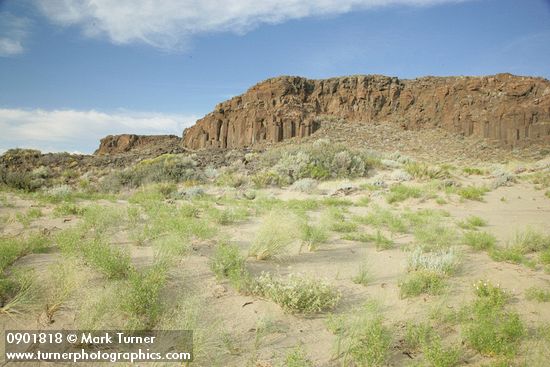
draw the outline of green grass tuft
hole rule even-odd
[[[471,215],[464,220],[458,223],[458,226],[464,229],[470,230],[474,230],[478,228],[478,227],[482,227],[487,226],[487,221],[480,217]]]
[[[417,187],[413,187],[401,184],[391,186],[389,194],[386,197],[386,201],[390,204],[398,202],[404,201],[410,198],[421,198],[423,193],[421,189]]]
[[[245,265],[246,259],[241,255],[238,246],[223,242],[218,245],[212,258],[210,261],[210,268],[214,273],[218,280],[224,279],[228,279],[231,285],[239,292],[248,292],[252,281]]]
[[[537,287],[531,287],[525,291],[525,296],[527,300],[534,300],[538,302],[550,302],[550,290],[544,289]]]
[[[550,236],[543,233],[532,228],[528,227],[523,231],[516,232],[511,242],[511,245],[520,249],[523,254],[547,250],[550,249]]]
[[[167,277],[167,268],[164,264],[160,263],[142,271],[132,271],[128,278],[126,292],[123,296],[122,301],[122,308],[128,315],[128,322],[127,327],[131,330],[150,330],[154,328],[162,312],[162,305],[160,297],[162,288],[164,287]]]
[[[362,308],[350,314],[330,317],[328,321],[328,328],[337,336],[336,345],[336,353],[341,359],[341,366],[373,366],[377,367],[385,366],[389,357],[392,341],[392,337],[391,330],[385,325],[378,309],[369,304]]]
[[[365,286],[366,286],[371,283],[372,277],[368,264],[364,263],[360,266],[358,273],[352,279],[352,280],[355,284],[359,284]]]
[[[496,244],[496,237],[492,234],[485,232],[469,231],[464,234],[463,240],[465,244],[471,247],[477,251],[486,250],[490,250],[494,248]]]
[[[441,293],[445,285],[444,276],[440,273],[423,270],[410,272],[399,285],[400,289],[400,298],[408,298],[417,296],[423,294],[437,295]]]
[[[313,362],[309,359],[301,346],[297,346],[287,353],[284,360],[284,367],[314,367]]]
[[[458,188],[456,192],[462,199],[476,201],[483,201],[484,195],[489,191],[486,187],[466,186],[468,187]]]
[[[322,225],[314,225],[307,223],[305,223],[302,228],[301,238],[304,244],[307,245],[309,251],[315,251],[319,246],[327,241],[329,236],[326,228]]]

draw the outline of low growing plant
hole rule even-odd
[[[422,248],[416,247],[411,253],[408,258],[408,272],[421,271],[425,271],[447,275],[451,275],[455,273],[460,264],[460,256],[454,248],[447,249],[432,253],[430,252],[426,253],[422,251]]]
[[[464,234],[463,238],[465,244],[471,247],[477,251],[486,250],[490,250],[494,248],[496,244],[496,237],[492,234],[485,232],[469,231]]]
[[[441,293],[445,285],[444,276],[440,273],[434,272],[432,271],[420,270],[411,272],[399,283],[400,291],[400,297],[405,298],[414,297],[423,294],[437,295]]]
[[[468,187],[464,187],[456,189],[456,193],[463,199],[468,200],[479,201],[483,201],[484,195],[489,191],[486,187],[466,186]]]
[[[532,288],[528,288],[525,292],[525,296],[527,300],[534,300],[538,302],[550,302],[550,290],[541,288],[539,287],[530,287]]]
[[[340,294],[335,288],[325,281],[302,275],[291,274],[286,277],[280,278],[276,278],[272,275],[268,273],[264,273],[256,279],[253,293],[270,299],[279,305],[287,312],[309,314],[332,310],[336,306],[340,299]]]
[[[313,363],[308,357],[301,346],[297,346],[287,353],[284,360],[284,367],[314,367]]]
[[[400,184],[391,187],[389,193],[386,197],[386,201],[391,204],[398,202],[404,201],[410,198],[420,198],[423,194],[422,189],[415,187]]]
[[[483,227],[487,225],[487,221],[480,217],[471,215],[464,220],[458,223],[459,227],[469,230],[474,230],[478,228],[479,227]]]
[[[367,304],[362,308],[346,315],[337,316],[329,318],[328,323],[328,328],[337,336],[336,345],[336,354],[340,358],[343,366],[353,365],[362,366],[375,366],[373,367],[385,366],[389,356],[392,340],[391,330],[385,325],[378,309],[371,304]]]

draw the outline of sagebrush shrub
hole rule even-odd
[[[257,184],[272,184],[285,185],[304,178],[322,179],[341,177],[355,177],[364,176],[369,168],[378,160],[365,151],[352,150],[341,144],[332,144],[323,140],[319,140],[311,144],[304,144],[296,146],[289,146],[272,149],[261,156],[260,165],[264,168],[256,176]]]

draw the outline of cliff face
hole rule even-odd
[[[139,151],[144,150],[161,150],[160,154],[174,150],[181,150],[181,138],[174,135],[143,135],[123,134],[121,135],[110,135],[100,140],[100,146],[94,153],[94,155],[98,155],[117,154],[129,152],[135,150]]]
[[[184,131],[183,138],[184,146],[191,149],[212,148],[233,148],[249,146],[261,141],[276,142],[293,137],[309,137],[318,127],[315,118],[323,114],[343,118],[354,123],[363,123],[398,121],[404,129],[419,129],[437,126],[467,136],[473,135],[493,139],[510,146],[525,144],[533,140],[550,141],[550,81],[541,78],[519,77],[504,73],[493,76],[481,77],[428,77],[412,80],[400,80],[396,78],[375,75],[342,77],[323,80],[310,80],[298,77],[280,77],[267,80],[256,85],[243,94],[216,106],[215,110]]]

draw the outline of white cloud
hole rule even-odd
[[[24,50],[23,42],[27,38],[30,22],[27,18],[17,17],[7,12],[0,12],[0,57],[6,57],[21,54]]]
[[[39,149],[45,151],[82,151],[90,153],[99,145],[99,139],[107,135],[127,133],[138,134],[172,134],[180,136],[184,128],[193,124],[196,120],[196,116],[172,115],[166,114],[120,111],[113,113],[108,113],[95,111],[57,110],[50,111],[38,109],[33,110],[13,109],[0,109],[0,150],[16,147],[26,147]]]
[[[355,10],[361,10],[385,6],[427,6],[445,3],[454,3],[468,0],[116,0],[37,0],[43,12],[51,21],[64,26],[74,25],[81,27],[86,35],[91,37],[106,36],[114,43],[121,44],[139,42],[166,49],[172,49],[184,47],[189,39],[196,34],[212,32],[229,32],[243,33],[261,24],[273,24],[295,19],[313,16],[342,14]]]

